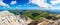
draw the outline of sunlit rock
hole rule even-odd
[[[0,25],[27,25],[26,22],[25,17],[18,15],[17,16],[12,13],[11,13],[7,11],[1,11],[0,14]]]

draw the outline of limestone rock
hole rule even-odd
[[[25,17],[18,15],[17,16],[12,13],[11,13],[8,11],[1,11],[0,14],[0,25],[27,25],[26,22]]]

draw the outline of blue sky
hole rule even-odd
[[[39,9],[37,10],[42,9],[45,10],[43,9],[47,10],[52,9],[50,10],[54,10],[58,9],[56,10],[60,9],[60,0],[0,0],[0,10],[3,9],[1,10],[8,9],[26,9],[35,10]]]

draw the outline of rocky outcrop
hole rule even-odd
[[[25,17],[18,15],[14,15],[14,14],[7,11],[1,11],[0,14],[0,25],[27,25],[26,22],[26,21]]]
[[[27,25],[60,25],[60,19],[56,20],[53,20],[44,19],[40,20],[34,21]]]
[[[13,15],[15,14],[8,12],[10,11],[1,11],[0,14],[0,25],[60,25],[60,17],[59,19],[60,15],[58,15],[56,16],[56,20],[49,19],[43,18],[44,19],[35,20],[35,21],[31,19],[30,19],[28,16],[26,20],[26,17],[19,15]],[[58,18],[58,19],[57,20],[57,18]]]

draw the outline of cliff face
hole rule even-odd
[[[0,14],[0,25],[26,25],[26,21],[25,17],[18,15],[17,16],[12,13],[11,13],[7,11],[1,11]]]

